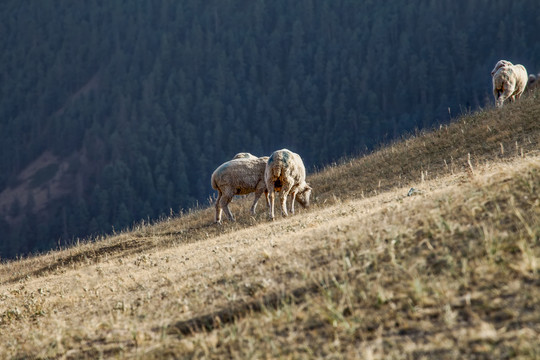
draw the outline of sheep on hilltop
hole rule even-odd
[[[308,207],[312,188],[305,182],[306,176],[305,168],[301,157],[297,154],[287,149],[284,149],[273,152],[267,162],[265,173],[265,180],[269,198],[270,214],[270,218],[274,220],[274,191],[281,191],[280,199],[282,216],[287,216],[287,201],[290,193],[290,211],[294,215],[294,203],[296,199],[303,207]]]
[[[533,90],[537,88],[540,88],[540,73],[539,73],[535,76],[534,74],[530,74],[529,77],[527,87],[528,90]]]
[[[495,99],[495,105],[501,108],[505,100],[510,99],[510,101],[514,101],[520,98],[520,97],[524,91],[528,81],[527,72],[523,65],[514,65],[510,62],[505,60],[499,60],[492,71],[493,91]]]

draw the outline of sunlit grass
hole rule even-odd
[[[540,105],[535,95],[500,110],[485,110],[462,118],[435,131],[416,134],[361,158],[351,159],[308,175],[315,197],[312,207],[289,217],[269,221],[263,205],[254,218],[249,212],[250,198],[236,199],[230,206],[238,221],[213,224],[213,204],[160,220],[156,224],[139,223],[112,236],[83,241],[71,247],[0,265],[0,358],[127,358],[131,359],[196,358],[361,358],[365,359],[454,358],[538,358],[540,325],[539,247],[540,231],[540,121]]]

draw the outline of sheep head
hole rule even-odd
[[[310,198],[312,190],[312,188],[309,184],[305,183],[304,182],[304,186],[301,186],[296,196],[296,201],[304,208],[308,208],[310,204]]]
[[[491,76],[493,76],[501,67],[513,65],[511,62],[504,60],[499,60],[496,64],[492,71],[491,72]]]

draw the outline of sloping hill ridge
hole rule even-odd
[[[347,160],[307,176],[316,193],[312,208],[270,223],[261,205],[257,217],[248,216],[250,198],[237,200],[231,206],[239,221],[220,226],[213,224],[213,207],[203,208],[153,224],[141,224],[128,231],[36,257],[5,263],[0,266],[0,328],[2,335],[1,358],[217,358],[342,358],[385,359],[538,358],[540,354],[540,270],[540,94],[536,92],[502,109],[489,109],[462,117],[448,126],[411,136],[364,157]]]

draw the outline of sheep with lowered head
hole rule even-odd
[[[524,91],[528,81],[527,71],[523,65],[514,65],[510,62],[505,60],[499,60],[492,71],[493,91],[495,99],[495,105],[501,108],[505,100],[510,99],[510,101],[514,101],[520,98],[520,97]]]
[[[255,215],[255,209],[258,201],[263,192],[266,193],[267,203],[268,199],[264,177],[265,170],[268,157],[260,157],[258,158],[248,153],[241,153],[236,155],[235,158],[220,165],[213,173],[211,177],[211,182],[212,188],[218,191],[218,197],[215,204],[216,209],[215,222],[221,224],[221,217],[223,209],[231,221],[236,221],[228,206],[232,199],[236,195],[244,195],[255,192],[255,198],[251,208],[251,213]],[[241,154],[246,154],[251,155],[248,157],[244,156],[236,157]]]
[[[271,219],[274,219],[274,203],[275,191],[280,191],[281,211],[283,216],[287,216],[287,200],[289,197],[290,203],[290,211],[294,215],[294,203],[296,199],[304,208],[309,206],[310,196],[313,189],[305,182],[306,174],[305,167],[301,158],[298,154],[286,149],[282,149],[272,153],[267,162],[265,173],[265,180],[268,193],[270,210],[269,214]]]

